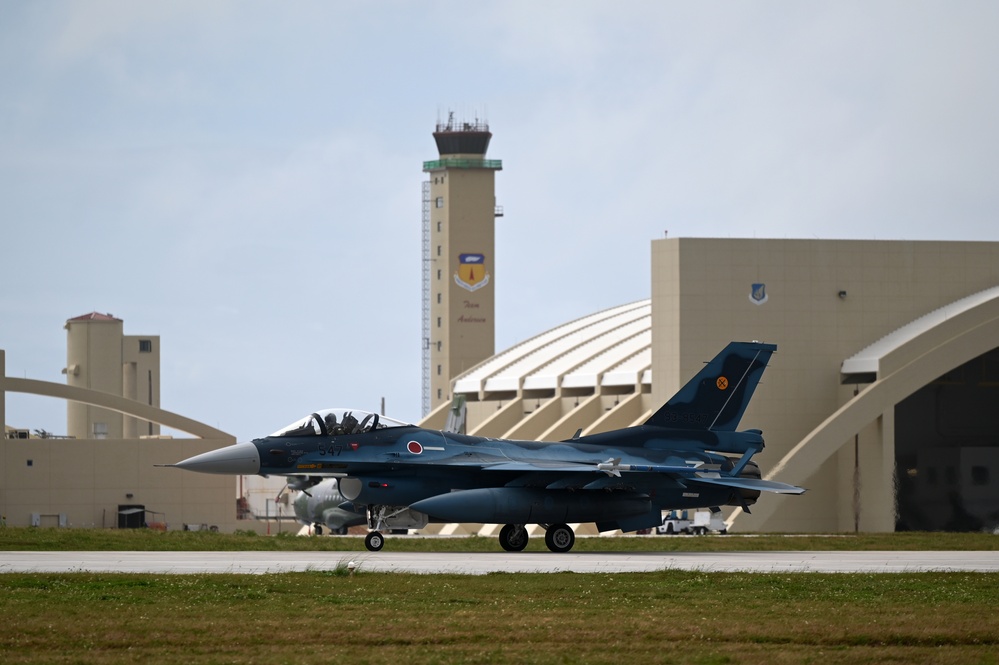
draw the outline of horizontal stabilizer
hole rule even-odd
[[[770,492],[784,494],[801,494],[805,492],[804,488],[780,482],[751,478],[744,478],[720,476],[707,478],[701,477],[696,477],[684,480],[714,485],[718,485],[740,489]]]

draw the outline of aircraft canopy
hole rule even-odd
[[[366,411],[354,409],[332,408],[317,411],[282,428],[270,435],[274,437],[301,436],[333,436],[345,434],[354,434],[375,429],[406,426],[407,423]]]

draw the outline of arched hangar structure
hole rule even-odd
[[[8,377],[3,377],[3,391],[37,395],[73,401],[100,407],[145,420],[186,433],[198,438],[235,442],[234,436],[200,422],[166,410],[105,392],[46,381]]]
[[[999,428],[997,391],[999,372],[999,287],[992,287],[953,302],[907,324],[843,361],[841,368],[842,383],[857,385],[854,396],[802,439],[765,476],[783,482],[804,484],[827,460],[845,446],[853,444],[858,433],[870,427],[880,440],[894,443],[895,459],[884,460],[883,467],[895,477],[880,478],[885,503],[894,506],[899,528],[964,530],[993,526],[987,518],[999,508],[994,498],[990,503],[984,495],[993,494],[994,475],[999,469]],[[781,507],[773,501],[760,503],[753,509],[754,519],[765,521]],[[963,389],[970,384],[989,391],[972,395]],[[992,439],[992,446],[981,446],[981,434]],[[951,431],[955,420],[962,420],[956,433]],[[732,521],[742,511],[736,508]]]
[[[481,436],[544,440],[569,439],[579,428],[585,434],[625,427],[642,422],[651,415],[651,301],[643,300],[598,312],[547,331],[499,353],[459,376],[453,383],[453,395],[464,399],[467,410],[465,433]],[[429,427],[444,427],[451,404],[446,403],[434,410],[422,423]]]

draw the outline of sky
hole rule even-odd
[[[498,219],[495,268],[497,352],[577,317],[650,296],[650,242],[662,236],[999,241],[999,3],[974,1],[700,2],[555,0],[550,2],[258,2],[252,1],[5,0],[0,6],[0,334],[7,375],[64,383],[67,319],[97,310],[124,319],[124,334],[161,336],[161,407],[225,430],[244,440],[269,433],[316,409],[338,406],[378,411],[384,397],[388,416],[416,422],[421,411],[421,162],[438,158],[431,132],[448,114],[487,121],[494,135],[487,157],[504,162],[496,177]],[[65,433],[65,402],[9,392],[6,405],[8,425]]]

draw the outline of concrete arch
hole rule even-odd
[[[999,347],[999,298],[993,298],[943,321],[885,353],[880,360],[877,379],[832,414],[804,438],[767,474],[766,478],[802,486],[826,461],[852,439],[855,434],[893,408],[897,404],[935,379],[987,352]],[[755,524],[765,525],[779,509],[779,501],[762,501],[752,509]],[[734,524],[743,512],[737,508],[729,519],[729,525]]]
[[[0,377],[0,393],[9,391],[64,399],[92,405],[133,416],[184,432],[198,438],[235,441],[234,436],[184,416],[122,397],[99,391],[45,381],[7,377]]]

